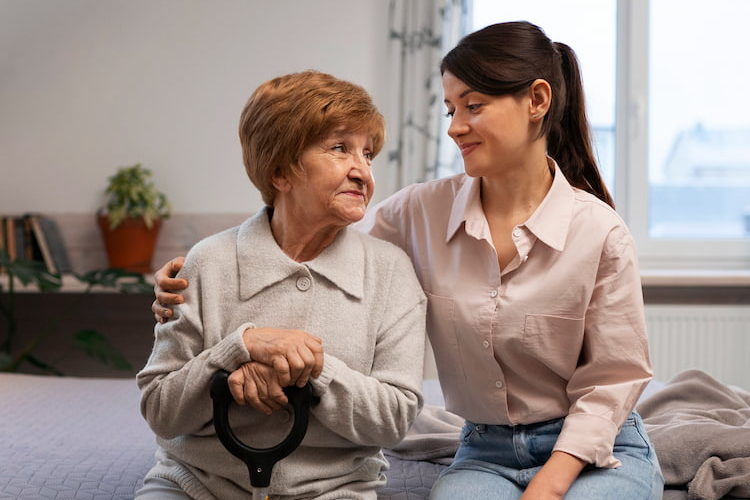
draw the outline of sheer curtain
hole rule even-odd
[[[467,32],[469,0],[389,0],[389,72],[390,118],[387,148],[388,166],[395,171],[397,189],[416,182],[421,182],[460,171],[461,161],[456,149],[445,133],[447,128],[442,99],[441,77],[439,67],[442,56]]]

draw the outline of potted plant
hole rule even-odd
[[[107,198],[106,204],[97,214],[98,222],[105,244],[110,267],[122,269],[129,272],[150,273],[153,254],[162,220],[168,218],[170,214],[169,202],[164,194],[157,190],[150,180],[151,174],[150,170],[142,168],[141,163],[121,168],[109,179],[109,184],[106,190]]]

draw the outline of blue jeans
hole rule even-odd
[[[512,426],[477,424],[467,421],[461,432],[461,443],[451,466],[443,472],[434,485],[430,496],[431,500],[484,499],[503,500],[518,499],[531,480],[549,458],[563,425],[563,418],[535,424]],[[589,466],[585,468],[566,494],[565,499],[585,500],[661,500],[663,493],[663,479],[655,452],[648,438],[641,417],[634,411],[621,427],[614,444],[614,456],[623,463],[620,467],[612,469]]]

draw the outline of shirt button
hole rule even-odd
[[[482,344],[484,348],[489,348],[490,344],[491,343],[487,340],[484,340]]]
[[[298,278],[296,284],[297,288],[301,291],[307,291],[311,286],[312,282],[310,278],[306,276],[303,276]]]
[[[495,382],[495,386],[499,389],[503,387],[503,385],[504,385],[502,381],[499,380]]]
[[[490,292],[490,296],[494,298],[497,297],[498,293],[498,291],[497,290],[493,290]]]
[[[515,238],[519,238],[521,235],[521,231],[518,229],[514,229],[512,233],[513,237]]]

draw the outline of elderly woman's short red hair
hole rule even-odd
[[[385,129],[384,120],[368,93],[360,86],[317,71],[306,71],[277,77],[260,85],[250,97],[241,115],[239,127],[239,135],[243,152],[243,159],[246,171],[253,184],[259,189],[266,204],[272,206],[276,192],[271,180],[274,175],[293,173],[299,166],[298,160],[305,149],[329,136],[334,130],[343,129],[349,132],[364,132],[370,134],[373,140],[373,156],[383,148]]]

